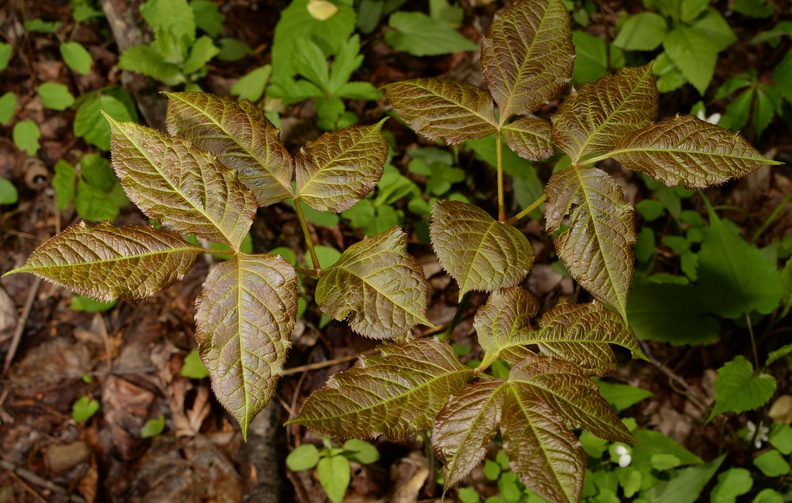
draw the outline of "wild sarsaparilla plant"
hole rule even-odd
[[[114,167],[131,200],[167,228],[78,224],[44,244],[17,272],[32,272],[91,297],[140,299],[177,281],[206,250],[186,243],[179,232],[230,245],[233,258],[212,267],[197,303],[197,339],[217,397],[246,431],[251,419],[270,400],[285,358],[296,315],[297,285],[295,270],[280,258],[239,252],[256,208],[293,198],[315,269],[296,271],[319,278],[314,297],[322,310],[366,337],[400,340],[331,379],[325,388],[310,396],[293,422],[339,437],[408,436],[429,428],[434,449],[444,460],[446,488],[458,483],[481,461],[490,440],[500,430],[513,469],[530,489],[553,501],[578,501],[583,487],[585,456],[569,427],[585,429],[610,441],[632,442],[635,438],[613,413],[590,377],[614,372],[617,363],[609,344],[617,344],[644,358],[625,320],[627,296],[633,272],[634,214],[615,181],[594,165],[609,157],[668,184],[704,187],[749,173],[768,161],[737,135],[687,115],[656,122],[657,94],[651,67],[629,68],[572,91],[549,122],[531,114],[545,103],[558,97],[571,76],[574,55],[568,13],[560,0],[523,0],[496,16],[482,44],[482,68],[489,92],[468,84],[438,79],[420,79],[387,85],[386,92],[401,117],[422,135],[451,144],[497,135],[498,220],[473,204],[445,201],[434,205],[430,236],[441,264],[459,283],[461,297],[474,290],[491,293],[473,320],[484,356],[478,369],[462,365],[448,342],[440,338],[405,339],[413,325],[430,323],[425,316],[428,286],[418,262],[406,252],[406,235],[396,228],[350,246],[333,267],[321,271],[302,211],[302,203],[323,211],[343,212],[371,191],[381,174],[388,150],[379,125],[346,128],[309,143],[292,159],[278,138],[278,132],[252,104],[199,93],[171,93],[167,120],[171,136],[134,124],[112,122]],[[512,225],[546,200],[546,225],[568,270],[597,300],[586,304],[561,303],[532,324],[540,303],[520,286],[533,265],[533,250],[525,235]],[[501,148],[504,141],[518,154],[533,161],[549,157],[557,147],[571,158],[571,166],[552,175],[544,197],[509,219],[506,214]],[[508,378],[496,378],[485,372],[499,358],[512,365]]]

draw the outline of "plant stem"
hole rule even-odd
[[[449,342],[454,331],[457,326],[461,320],[462,316],[467,308],[469,302],[472,295],[472,291],[467,291],[460,300],[457,310],[451,322],[444,333],[439,338],[444,341]]]
[[[502,158],[502,149],[501,132],[499,128],[496,134],[496,154],[497,174],[498,196],[498,218],[499,222],[503,222],[506,220],[505,215],[504,188]]]
[[[312,269],[297,267],[295,267],[295,269],[298,273],[306,275],[315,278],[319,278],[321,275],[321,270]]]
[[[747,324],[753,352],[755,366],[755,370],[759,371],[760,365],[759,366],[758,352],[756,342],[752,325],[750,315],[747,311],[745,314],[745,319]]]
[[[772,212],[767,218],[756,232],[750,242],[755,243],[758,239],[776,219],[785,207],[792,199],[792,192],[785,197],[782,201]]]
[[[316,271],[320,271],[321,267],[313,243],[302,208],[300,199],[294,199],[296,213],[298,217],[304,236],[306,244],[312,259],[313,266]]]
[[[514,225],[515,223],[529,214],[543,203],[544,203],[546,199],[546,195],[544,193],[539,199],[513,217],[507,220],[506,223],[510,225]]]

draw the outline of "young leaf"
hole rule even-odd
[[[503,402],[504,381],[500,379],[486,379],[465,387],[459,394],[452,398],[440,412],[432,430],[432,447],[440,458],[444,459],[443,476],[445,480],[445,487],[453,487],[466,476],[479,464],[486,454],[486,447],[490,440],[496,433],[501,420],[501,410]]]
[[[416,56],[431,56],[466,51],[474,51],[479,49],[478,45],[468,39],[454,29],[447,23],[441,20],[433,19],[420,12],[409,12],[397,11],[389,17],[389,26],[394,29],[385,33],[385,41],[398,51],[404,51]]]
[[[256,202],[252,193],[238,181],[236,173],[220,164],[214,156],[196,148],[186,139],[166,136],[156,130],[131,123],[120,123],[108,117],[112,132],[112,157],[116,173],[130,199],[145,213],[175,231],[194,235],[216,242],[223,242],[236,249],[247,234],[256,210]]]
[[[755,375],[752,364],[742,356],[738,356],[733,360],[727,363],[717,371],[717,378],[715,384],[715,405],[707,421],[711,421],[717,415],[724,412],[734,412],[738,413],[758,408],[765,404],[773,395],[777,386],[775,378],[768,374]]]
[[[83,423],[89,419],[98,412],[100,406],[98,401],[87,396],[82,396],[73,404],[72,411],[72,418],[77,423]]]
[[[13,140],[18,149],[26,152],[30,155],[35,155],[40,148],[39,138],[41,137],[41,132],[38,126],[34,121],[29,120],[25,120],[16,123],[13,128],[12,133]]]
[[[15,93],[9,91],[0,96],[0,124],[4,125],[9,122],[14,113],[16,109],[17,103],[17,98]]]
[[[707,88],[713,76],[716,63],[718,50],[711,38],[688,26],[679,25],[669,32],[663,41],[663,47],[669,57],[679,68],[686,79],[703,95]]]
[[[340,321],[347,320],[351,328],[358,333],[367,337],[382,339],[402,337],[416,324],[432,325],[425,317],[428,287],[423,270],[417,260],[406,252],[407,235],[396,227],[374,237],[369,237],[349,247],[332,267],[324,271],[316,287],[315,300],[324,313]]]
[[[533,263],[533,249],[525,236],[512,226],[496,221],[483,210],[470,204],[454,201],[439,201],[433,206],[430,232],[431,240],[439,260],[446,271],[457,280],[460,288],[460,297],[471,290],[492,291],[517,285],[525,278]]]
[[[118,66],[119,69],[131,71],[156,79],[169,86],[174,86],[184,82],[185,78],[177,64],[166,62],[158,50],[148,45],[136,45],[127,48],[119,57]]]
[[[54,82],[43,82],[38,89],[38,93],[44,106],[51,109],[61,111],[65,110],[73,104],[75,100],[73,96],[69,91],[67,86],[63,84]]]
[[[350,460],[362,464],[369,464],[377,462],[380,458],[379,452],[375,446],[368,442],[358,439],[351,439],[344,442],[343,447],[344,452],[343,456]]]
[[[572,74],[574,54],[568,11],[560,0],[537,0],[528,2],[519,2],[496,15],[481,46],[481,65],[486,83],[500,109],[500,122],[504,122],[513,115],[523,115],[538,109],[541,105],[555,97],[568,82]]]
[[[0,177],[0,205],[15,204],[18,200],[18,192],[15,186],[8,180],[4,178]]]
[[[629,18],[620,29],[617,38],[612,42],[615,46],[625,50],[631,50],[652,51],[661,45],[666,35],[668,28],[667,24],[664,18],[658,14],[650,12],[641,12]]]
[[[286,424],[298,423],[325,434],[364,438],[384,434],[391,438],[403,438],[423,428],[431,428],[439,411],[443,408],[450,397],[462,389],[471,370],[460,363],[451,345],[430,337],[402,343],[382,346],[379,357],[363,358],[350,370],[334,375],[323,389],[315,392],[305,401],[298,416]]]
[[[317,468],[317,472],[320,482],[328,497],[332,503],[342,503],[345,494],[351,478],[349,461],[344,456],[337,455],[322,458],[318,463]]]
[[[208,370],[215,393],[221,403],[238,421],[245,437],[251,421],[272,398],[290,345],[289,341],[296,319],[298,295],[296,275],[293,268],[282,258],[269,255],[250,255],[240,253],[217,265],[210,271],[196,304],[196,337],[202,359]]]
[[[612,305],[625,317],[628,292],[632,281],[633,265],[633,245],[636,239],[632,206],[626,202],[621,188],[609,175],[597,169],[574,166],[556,173],[551,177],[545,190],[548,198],[546,205],[546,226],[549,233],[555,233],[560,227],[565,216],[569,215],[570,227],[555,238],[556,248],[565,265],[575,279],[599,300]]]
[[[670,471],[668,480],[661,480],[655,485],[639,494],[646,501],[672,501],[676,503],[693,503],[698,500],[700,494],[714,475],[725,458],[725,454],[705,464]]]
[[[728,318],[736,318],[756,310],[762,314],[769,314],[777,307],[782,295],[781,277],[774,261],[756,247],[748,243],[727,229],[721,220],[707,202],[710,222],[709,228],[698,255],[699,265],[698,271],[699,279],[698,286],[702,292],[702,302],[709,311]]]
[[[597,384],[591,379],[574,363],[543,356],[531,356],[514,366],[510,372],[509,381],[514,386],[521,387],[526,394],[538,397],[550,405],[555,412],[570,426],[577,429],[586,429],[601,438],[616,442],[636,443],[636,439],[613,412],[609,404],[599,393]]]
[[[112,96],[106,95],[97,95],[82,103],[74,119],[73,129],[76,136],[81,137],[87,142],[107,151],[111,148],[111,132],[108,123],[103,119],[102,114],[106,114],[118,121],[129,121],[133,119],[124,103]]]
[[[399,116],[417,132],[433,140],[441,140],[451,145],[457,144],[469,139],[480,139],[496,132],[497,125],[491,96],[486,92],[473,85],[454,81],[431,78],[424,78],[388,84],[384,88],[388,97]]]
[[[667,119],[635,132],[625,138],[613,153],[613,158],[629,168],[643,172],[671,187],[683,184],[689,189],[706,187],[723,183],[731,178],[740,178],[767,164],[780,164],[765,158],[739,135],[689,115],[683,115]]]
[[[523,331],[513,341],[518,344],[538,344],[543,353],[574,363],[588,374],[603,375],[617,370],[617,363],[609,344],[617,344],[631,351],[635,358],[646,359],[637,341],[622,317],[597,303],[588,304],[561,304],[544,314],[538,331]]]
[[[625,67],[615,76],[603,76],[591,85],[587,83],[572,92],[552,117],[553,127],[553,140],[560,149],[569,155],[573,163],[579,162],[582,156],[590,153],[610,151],[618,145],[625,136],[650,124],[657,116],[658,94],[651,65],[640,67]]]
[[[286,458],[286,464],[289,469],[293,471],[300,471],[314,468],[320,460],[320,455],[318,449],[312,444],[303,444],[292,451]]]
[[[366,197],[375,187],[381,176],[388,153],[388,143],[380,131],[385,119],[372,126],[354,126],[332,133],[326,133],[315,141],[306,143],[295,158],[297,186],[297,197],[316,210],[339,213],[353,206],[357,201]]]
[[[513,151],[521,157],[530,160],[536,161],[545,159],[554,153],[554,149],[551,140],[551,125],[545,120],[533,117],[525,117],[508,124],[501,128],[504,140]]]
[[[539,309],[539,302],[535,297],[521,287],[513,287],[497,290],[491,293],[487,301],[476,313],[474,323],[479,343],[485,353],[482,363],[482,367],[487,366],[500,357],[502,352],[509,350],[513,351],[525,345],[517,336],[521,331],[530,328],[529,322],[532,317],[536,315]]]
[[[585,458],[577,439],[557,417],[556,413],[550,406],[540,399],[527,393],[521,386],[510,386],[505,392],[501,428],[504,441],[503,447],[510,460],[510,466],[528,488],[545,498],[553,501],[573,503],[579,501],[583,486],[585,467]]]
[[[90,54],[79,42],[72,41],[61,44],[59,48],[64,61],[69,68],[74,71],[83,75],[89,75],[93,61],[93,60]]]
[[[169,98],[167,117],[168,130],[170,134],[186,137],[199,148],[215,154],[220,162],[239,173],[239,180],[255,194],[259,205],[266,206],[293,196],[291,185],[293,166],[291,157],[280,139],[280,133],[254,104],[246,100],[236,101],[206,93],[182,92],[178,93],[166,93]]]
[[[109,301],[118,297],[128,300],[139,300],[147,297],[181,279],[194,263],[197,257],[203,250],[186,242],[177,234],[147,226],[128,226],[117,228],[107,222],[91,225],[82,222],[69,228],[46,242],[33,252],[25,264],[11,273],[28,272],[87,296],[104,301]]]

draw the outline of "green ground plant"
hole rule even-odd
[[[559,95],[571,77],[574,54],[568,10],[559,0],[525,0],[497,14],[483,42],[481,64],[488,91],[450,80],[422,79],[390,84],[385,90],[399,116],[422,135],[453,145],[494,135],[498,219],[471,203],[445,200],[433,204],[430,239],[441,264],[456,281],[463,306],[473,290],[490,294],[473,319],[483,359],[473,368],[462,364],[446,336],[410,338],[410,328],[426,324],[428,285],[418,261],[407,253],[407,236],[396,227],[349,246],[333,264],[322,264],[308,228],[303,208],[340,214],[371,193],[380,179],[389,149],[380,124],[343,128],[307,143],[293,159],[280,140],[277,130],[254,104],[201,93],[168,93],[168,134],[106,116],[112,131],[113,166],[130,200],[163,227],[79,223],[43,244],[16,273],[29,272],[99,300],[145,298],[179,280],[203,253],[229,257],[213,264],[196,304],[197,345],[218,400],[239,422],[244,436],[254,416],[271,400],[282,369],[297,316],[299,292],[297,274],[317,280],[313,297],[320,310],[365,337],[391,341],[310,396],[292,421],[332,436],[402,438],[430,428],[433,449],[443,459],[446,490],[456,485],[482,461],[489,441],[499,432],[512,470],[528,488],[550,501],[578,501],[583,493],[586,457],[570,427],[585,430],[609,442],[634,443],[637,437],[618,419],[592,379],[617,369],[611,344],[622,346],[639,358],[646,358],[626,322],[627,299],[633,276],[634,213],[617,183],[595,164],[610,158],[672,186],[704,187],[745,175],[770,162],[737,135],[686,114],[656,122],[657,94],[652,67],[627,68],[572,91],[549,122],[531,114]],[[546,226],[568,271],[596,300],[580,304],[563,302],[543,314],[536,325],[540,302],[520,286],[534,263],[532,245],[515,224],[545,203]],[[296,267],[280,256],[241,251],[257,208],[290,200],[303,230],[310,267]],[[527,160],[547,159],[557,147],[570,158],[569,166],[554,173],[541,197],[512,217],[507,216],[502,143]],[[182,235],[227,245],[230,251],[190,244]]]

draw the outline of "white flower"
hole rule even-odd
[[[747,441],[751,441],[753,439],[754,444],[757,449],[761,448],[762,443],[768,441],[768,434],[770,430],[769,427],[766,426],[760,421],[757,434],[757,426],[753,422],[749,420],[746,425],[747,432],[746,439]]]
[[[721,114],[717,113],[713,114],[707,117],[704,112],[702,108],[695,114],[698,118],[711,124],[716,125],[718,124],[721,118]]]
[[[631,462],[631,455],[629,454],[625,454],[621,456],[620,455],[618,462],[619,466],[623,468],[629,466]]]
[[[619,445],[614,448],[614,452],[619,456],[624,456],[624,455],[629,453],[629,452],[625,446]]]

